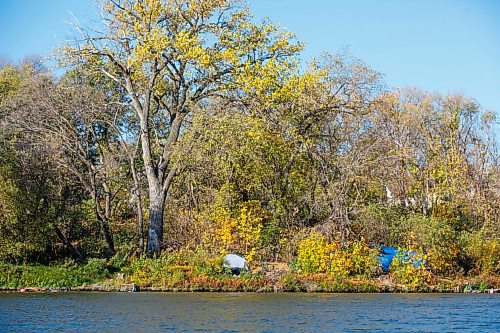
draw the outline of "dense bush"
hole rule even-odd
[[[426,256],[412,251],[410,255],[406,254],[401,250],[394,258],[390,266],[391,276],[394,278],[395,282],[414,288],[424,287],[430,284],[433,280],[433,275],[428,269],[425,264],[426,260]]]
[[[500,232],[499,227],[487,223],[481,230],[474,232],[465,232],[461,234],[461,241],[463,248],[464,255],[471,263],[471,268],[475,274],[491,274],[496,275],[500,274]]]
[[[296,265],[298,272],[309,273],[322,273],[330,271],[331,261],[334,255],[334,252],[339,249],[339,245],[334,243],[330,243],[327,237],[317,232],[313,232],[308,237],[303,239],[299,244]]]
[[[447,219],[439,218],[428,218],[418,215],[414,215],[409,221],[411,228],[410,232],[406,235],[407,246],[412,249],[415,249],[426,255],[426,261],[429,268],[436,274],[449,274],[460,271],[459,263],[460,247],[459,249],[458,238],[459,234]]]
[[[363,275],[370,276],[380,272],[380,266],[376,256],[379,250],[375,249],[370,249],[364,240],[354,241],[344,248],[340,247],[339,243],[330,242],[327,237],[317,232],[313,232],[299,243],[297,260],[295,266],[298,272],[303,273],[330,273],[334,276],[345,277],[353,275]]]
[[[126,279],[141,286],[159,286],[171,288],[185,286],[188,280],[199,276],[210,277],[218,277],[225,274],[226,270],[223,266],[222,257],[218,257],[212,258],[204,251],[199,246],[196,250],[183,249],[175,253],[165,253],[157,258],[149,258],[143,255],[137,258],[131,260],[130,264],[123,269]]]
[[[203,223],[205,228],[202,238],[202,242],[206,248],[210,248],[215,256],[231,252],[240,254],[245,256],[247,261],[251,262],[261,242],[261,234],[263,223],[268,215],[265,209],[261,208],[260,203],[256,201],[251,201],[238,204],[236,208],[231,210],[219,203],[209,207],[208,211],[200,215],[201,223]]]

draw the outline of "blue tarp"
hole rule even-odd
[[[388,272],[391,264],[395,256],[402,253],[402,258],[404,262],[411,262],[414,267],[418,267],[423,264],[423,259],[416,260],[412,259],[418,254],[414,251],[405,251],[401,249],[395,247],[387,246],[379,246],[380,253],[377,257],[381,265],[383,272],[386,273]]]
[[[379,248],[381,252],[377,257],[382,267],[383,272],[386,273],[388,272],[393,259],[396,255],[398,251],[398,249],[394,247],[384,246],[382,246]]]

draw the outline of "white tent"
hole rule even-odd
[[[246,259],[241,256],[234,254],[227,254],[223,259],[223,267],[231,269],[232,273],[238,275],[243,271],[248,271],[249,269],[248,263],[247,263]]]

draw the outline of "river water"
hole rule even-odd
[[[44,293],[37,294],[0,293],[0,332],[210,332],[405,332],[500,332],[500,295],[430,294],[294,294],[220,293]]]

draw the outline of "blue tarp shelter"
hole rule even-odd
[[[414,267],[418,267],[423,264],[423,259],[415,260],[413,258],[417,253],[414,251],[405,251],[401,249],[396,247],[386,246],[380,246],[379,249],[381,253],[377,255],[377,257],[381,265],[383,272],[385,273],[389,272],[390,266],[393,260],[396,255],[402,255],[403,261],[406,262],[411,262]]]
[[[396,247],[384,246],[382,246],[378,249],[380,249],[381,253],[377,255],[377,257],[382,267],[383,273],[387,273],[394,257],[397,254],[398,250]]]

